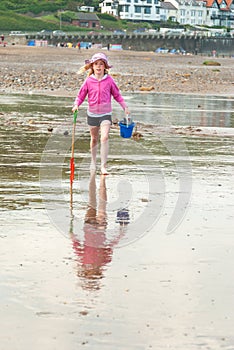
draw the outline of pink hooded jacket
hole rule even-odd
[[[77,96],[75,100],[75,105],[80,106],[84,101],[88,94],[88,111],[95,114],[111,114],[112,110],[111,99],[112,95],[116,101],[120,104],[124,110],[127,106],[114,80],[109,74],[104,76],[102,80],[97,80],[94,75],[89,76],[84,82],[79,91]]]

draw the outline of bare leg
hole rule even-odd
[[[90,126],[90,137],[91,135],[90,143],[91,157],[91,161],[90,170],[95,170],[96,168],[96,160],[98,145],[99,129],[101,128],[94,126]]]
[[[95,176],[97,175],[93,171],[90,177],[89,188],[89,202],[87,211],[85,217],[85,222],[94,224],[96,221],[96,205],[97,207],[96,198],[96,180]]]
[[[110,121],[106,120],[101,123],[101,148],[100,152],[101,156],[101,172],[103,175],[107,175],[108,173],[106,169],[108,155],[109,149],[109,133],[111,124]]]
[[[107,220],[106,208],[107,202],[107,193],[106,189],[105,176],[101,176],[100,179],[99,199],[99,200],[97,216],[97,220],[100,225],[104,225],[106,228]]]

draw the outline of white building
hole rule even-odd
[[[210,26],[221,26],[234,27],[234,1],[232,0],[207,0],[207,22],[206,24]]]
[[[177,20],[177,16],[178,8],[173,5],[173,4],[168,1],[165,1],[161,3],[160,14],[160,21],[165,22],[169,19],[172,21],[176,22]]]
[[[94,12],[94,7],[88,6],[82,6],[77,8],[78,11],[89,12]]]
[[[183,25],[187,24],[190,25],[205,25],[206,23],[206,1],[188,0],[165,0],[165,2],[169,2],[177,8],[176,21],[181,24]]]
[[[104,0],[104,1],[99,4],[99,5],[101,8],[101,13],[106,13],[112,15],[116,17],[118,17],[118,1],[114,0]]]
[[[224,25],[232,27],[234,22],[234,0],[164,0],[164,3],[160,0],[104,0],[100,5],[102,13],[108,13],[121,19],[137,21],[144,21],[155,22],[166,21],[170,19],[179,23],[182,25],[206,25],[210,26],[219,25]]]
[[[102,13],[108,13],[121,18],[122,19],[137,21],[160,21],[160,0],[118,0],[120,1],[114,0],[104,0],[100,5]]]
[[[179,7],[178,16],[177,18],[179,23],[183,25],[185,24],[194,25],[205,25],[206,23],[206,2],[204,1],[188,0],[181,0],[183,1],[179,1]]]
[[[160,20],[160,1],[158,0],[119,0],[119,14],[121,19],[124,19],[138,21],[155,21],[159,22]]]

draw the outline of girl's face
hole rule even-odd
[[[105,68],[105,64],[102,60],[98,60],[94,62],[93,65],[93,70],[95,75],[98,76],[103,76],[104,74]]]

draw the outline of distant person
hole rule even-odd
[[[108,52],[110,49],[110,44],[108,42],[107,47]]]
[[[109,133],[112,122],[112,106],[111,101],[112,95],[117,102],[118,102],[125,112],[127,114],[129,114],[128,107],[117,86],[113,78],[108,74],[108,70],[112,67],[109,63],[107,57],[104,53],[95,53],[90,60],[85,61],[85,66],[80,69],[79,72],[88,72],[88,76],[81,87],[75,100],[72,110],[74,113],[84,101],[87,95],[88,97],[88,101],[87,120],[89,127],[91,139],[90,141],[91,155],[91,161],[90,170],[96,170],[96,160],[98,145],[99,132],[101,132],[101,147],[100,151],[101,157],[101,174],[107,175],[108,173],[106,168],[109,148]]]
[[[1,36],[1,41],[4,42],[4,38],[5,38],[3,33]]]

